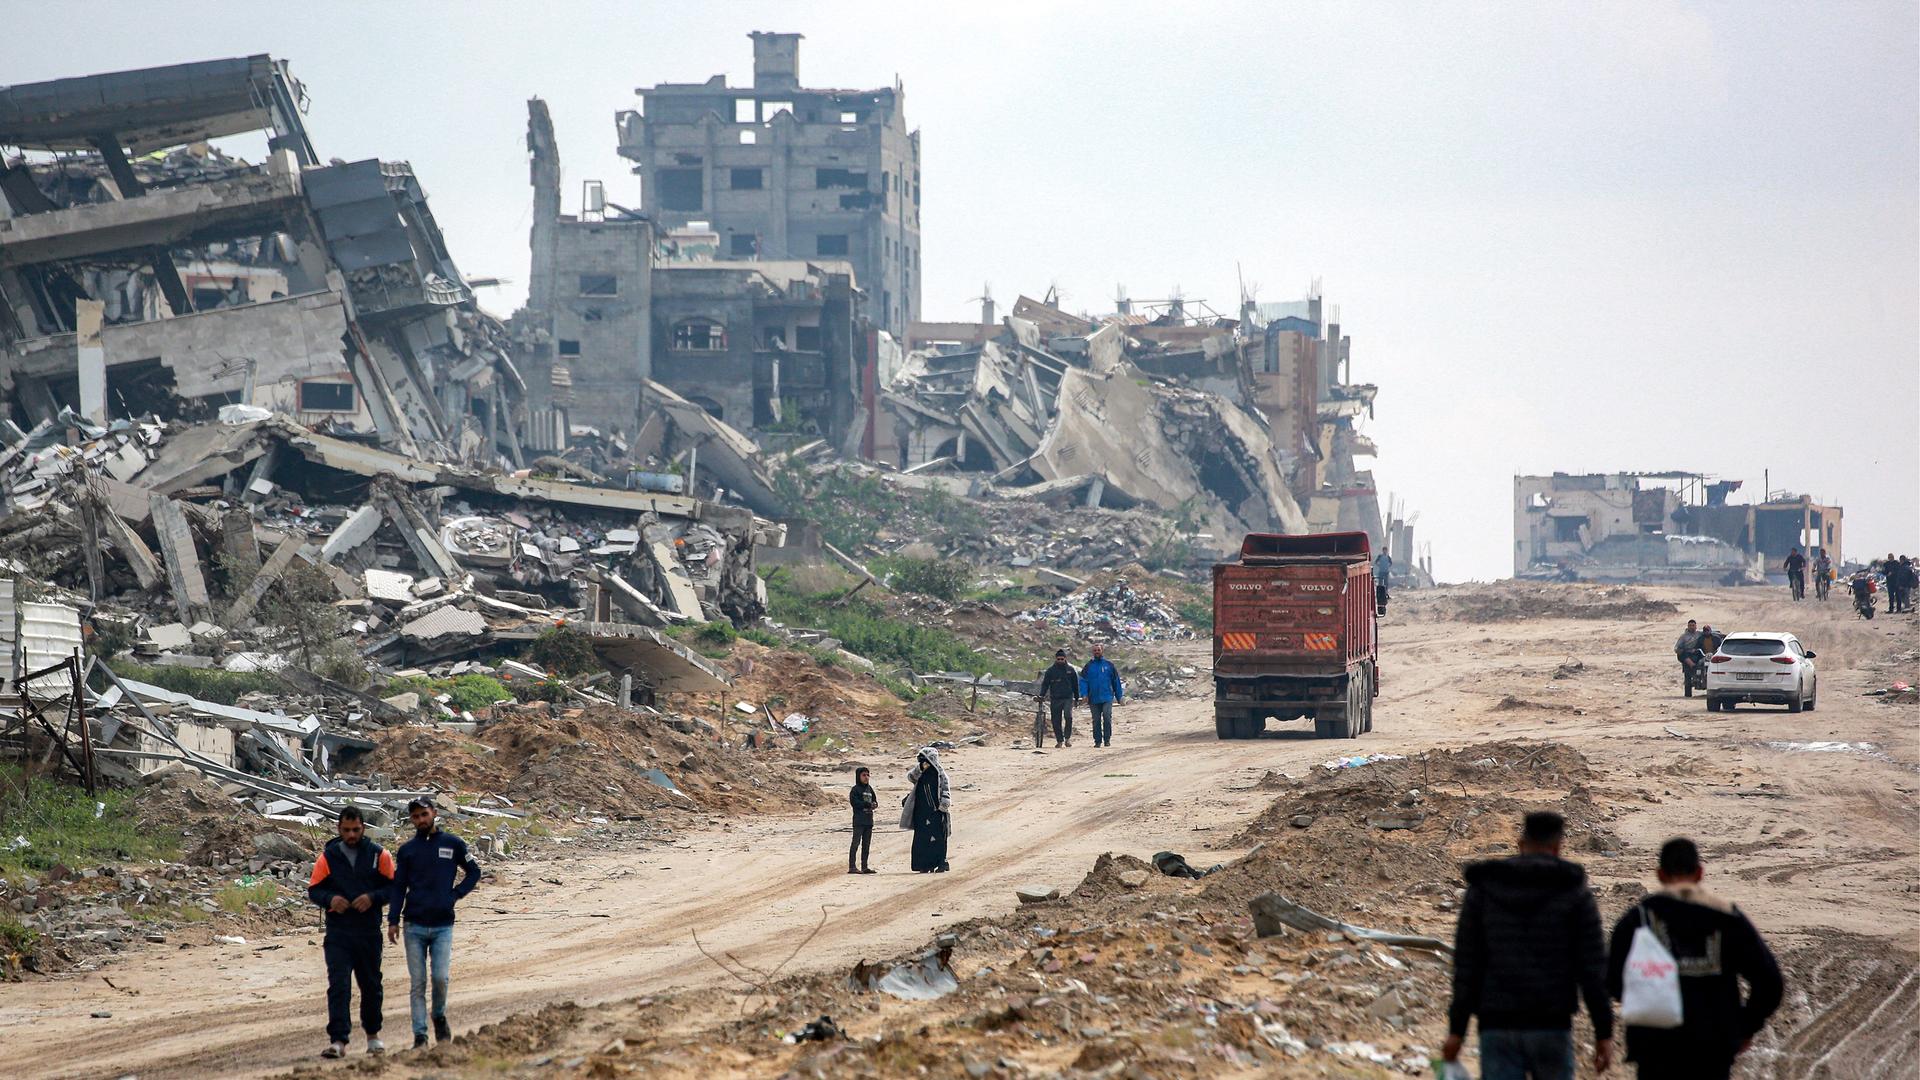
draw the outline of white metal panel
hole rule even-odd
[[[71,606],[55,603],[22,602],[18,604],[21,659],[19,673],[23,674],[69,659],[82,644],[78,609]],[[36,696],[52,696],[72,689],[71,676],[63,673],[48,676],[31,684]]]
[[[15,604],[15,579],[2,579],[0,583],[0,686],[10,690],[17,670],[18,632]]]

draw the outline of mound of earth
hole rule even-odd
[[[195,866],[216,866],[233,860],[235,852],[242,859],[255,853],[255,839],[266,833],[279,833],[304,848],[311,842],[298,832],[284,829],[225,794],[217,783],[182,765],[172,765],[148,774],[142,786],[134,791],[130,804],[139,828],[144,832],[164,833],[176,839],[181,862]]]
[[[1672,602],[1650,598],[1630,586],[1507,581],[1498,583],[1451,586],[1394,594],[1398,615],[1441,621],[1489,623],[1544,619],[1650,620],[1678,614],[1678,608]]]
[[[359,765],[363,770],[386,775],[396,787],[430,789],[469,798],[488,793],[508,797],[517,805],[570,813],[584,811],[631,816],[668,808],[691,808],[730,813],[777,813],[826,805],[833,797],[795,772],[796,755],[773,749],[748,750],[703,736],[683,734],[657,716],[602,707],[567,710],[555,718],[542,706],[498,710],[500,717],[471,736],[431,725],[390,728],[373,736],[379,747]]]

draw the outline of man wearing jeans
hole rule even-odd
[[[1449,1034],[1441,1048],[1444,1060],[1457,1061],[1472,1017],[1479,1016],[1482,1079],[1492,1080],[1574,1080],[1573,1016],[1584,997],[1596,1035],[1594,1070],[1604,1073],[1612,1063],[1613,1012],[1606,985],[1606,956],[1597,906],[1581,866],[1559,858],[1566,825],[1558,813],[1538,812],[1527,814],[1517,857],[1474,863],[1465,872],[1468,888],[1458,921]]]
[[[1080,694],[1088,702],[1091,715],[1095,747],[1111,746],[1112,711],[1115,704],[1123,700],[1124,688],[1117,670],[1111,661],[1105,660],[1102,645],[1095,642],[1092,646],[1092,658],[1082,670],[1080,676]]]
[[[404,943],[410,978],[410,1006],[415,1049],[427,1045],[428,1013],[426,988],[431,968],[433,1031],[438,1042],[452,1038],[446,1012],[455,903],[470,893],[479,881],[480,869],[462,840],[437,828],[437,811],[429,798],[410,801],[407,811],[417,833],[398,850],[391,893],[388,933],[390,942],[402,940],[401,919],[405,919]]]

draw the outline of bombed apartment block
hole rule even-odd
[[[113,415],[197,419],[233,404],[282,412],[299,421],[375,436],[406,452],[434,451],[448,457],[477,454],[517,403],[520,386],[507,358],[505,329],[479,312],[451,260],[418,180],[404,162],[320,163],[301,119],[308,97],[283,60],[251,56],[0,88],[0,379],[16,424],[27,428],[68,411],[97,424]],[[265,133],[266,159],[253,164],[221,150],[212,140]]]
[[[619,154],[635,162],[642,186],[641,212],[665,230],[701,223],[713,233],[718,259],[846,260],[869,297],[872,322],[898,339],[920,312],[921,273],[920,206],[921,202],[920,135],[906,126],[902,86],[865,90],[802,88],[798,70],[799,33],[753,33],[754,79],[750,87],[729,87],[724,74],[693,84],[663,83],[638,90],[642,108],[618,113]]]
[[[1747,584],[1784,574],[1780,563],[1794,546],[1811,555],[1823,549],[1838,565],[1842,560],[1842,508],[1820,504],[1807,496],[1779,496],[1757,504],[1732,504],[1728,498],[1742,486],[1742,480],[1714,480],[1701,473],[1677,471],[1645,473],[1565,474],[1515,477],[1515,576],[1617,582],[1666,581],[1700,584]]]
[[[1051,295],[1039,301],[1022,295],[998,324],[992,299],[983,299],[981,323],[915,323],[909,330],[910,351],[898,372],[883,384],[871,457],[921,471],[945,468],[991,473],[993,484],[1026,483],[1083,493],[1089,505],[1127,506],[1142,503],[1198,518],[1202,531],[1219,538],[1251,531],[1366,531],[1382,551],[1389,543],[1371,473],[1356,464],[1376,450],[1359,425],[1371,413],[1375,387],[1350,382],[1350,343],[1335,321],[1325,321],[1319,296],[1290,304],[1243,304],[1239,318],[1223,316],[1198,299],[1119,300],[1112,315],[1090,316],[1065,313]]]
[[[540,451],[562,451],[577,431],[626,438],[636,433],[652,403],[643,401],[643,387],[652,379],[739,431],[770,439],[828,437],[836,446],[849,446],[859,399],[860,374],[868,348],[863,295],[849,260],[731,257],[704,222],[663,229],[632,210],[609,203],[595,180],[583,185],[581,214],[561,214],[559,156],[546,104],[530,101],[528,140],[534,196],[533,254],[528,306],[513,318],[521,367],[527,376],[531,444]]]

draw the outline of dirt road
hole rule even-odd
[[[1909,957],[1859,948],[1857,934],[1911,948],[1920,924],[1920,738],[1911,709],[1860,696],[1897,678],[1914,683],[1920,636],[1911,620],[1854,621],[1842,605],[1795,604],[1759,590],[1650,591],[1680,606],[1679,617],[1451,621],[1448,592],[1401,600],[1384,630],[1383,690],[1374,733],[1351,743],[1316,742],[1296,724],[1255,743],[1218,743],[1203,698],[1127,705],[1116,713],[1116,746],[1035,753],[993,746],[947,753],[954,789],[953,873],[921,876],[905,871],[905,834],[884,830],[876,838],[878,877],[845,876],[843,812],[735,822],[637,852],[590,852],[510,861],[464,905],[456,939],[451,1016],[465,1029],[554,1001],[602,1002],[719,978],[692,940],[770,967],[827,918],[793,966],[836,967],[918,946],[939,926],[1008,909],[1017,885],[1073,884],[1101,852],[1174,850],[1208,861],[1267,800],[1252,784],[1268,769],[1298,774],[1341,752],[1410,752],[1495,738],[1544,738],[1575,744],[1608,772],[1626,852],[1589,862],[1599,885],[1645,879],[1652,850],[1674,832],[1700,836],[1716,883],[1753,915],[1796,971],[1785,1013],[1797,1037],[1763,1048],[1764,1076],[1866,1075],[1916,1050],[1911,1033],[1920,995]],[[325,1040],[318,928],[239,946],[151,947],[107,969],[119,992],[94,974],[0,986],[0,1037],[11,1076],[252,1076],[309,1062]],[[1668,645],[1688,613],[1725,628],[1791,628],[1821,655],[1820,709],[1807,715],[1756,709],[1714,715],[1680,696]],[[406,1044],[405,968],[388,953],[388,1041]],[[905,791],[904,762],[873,762],[884,807]],[[1843,941],[1846,956],[1816,946]]]

